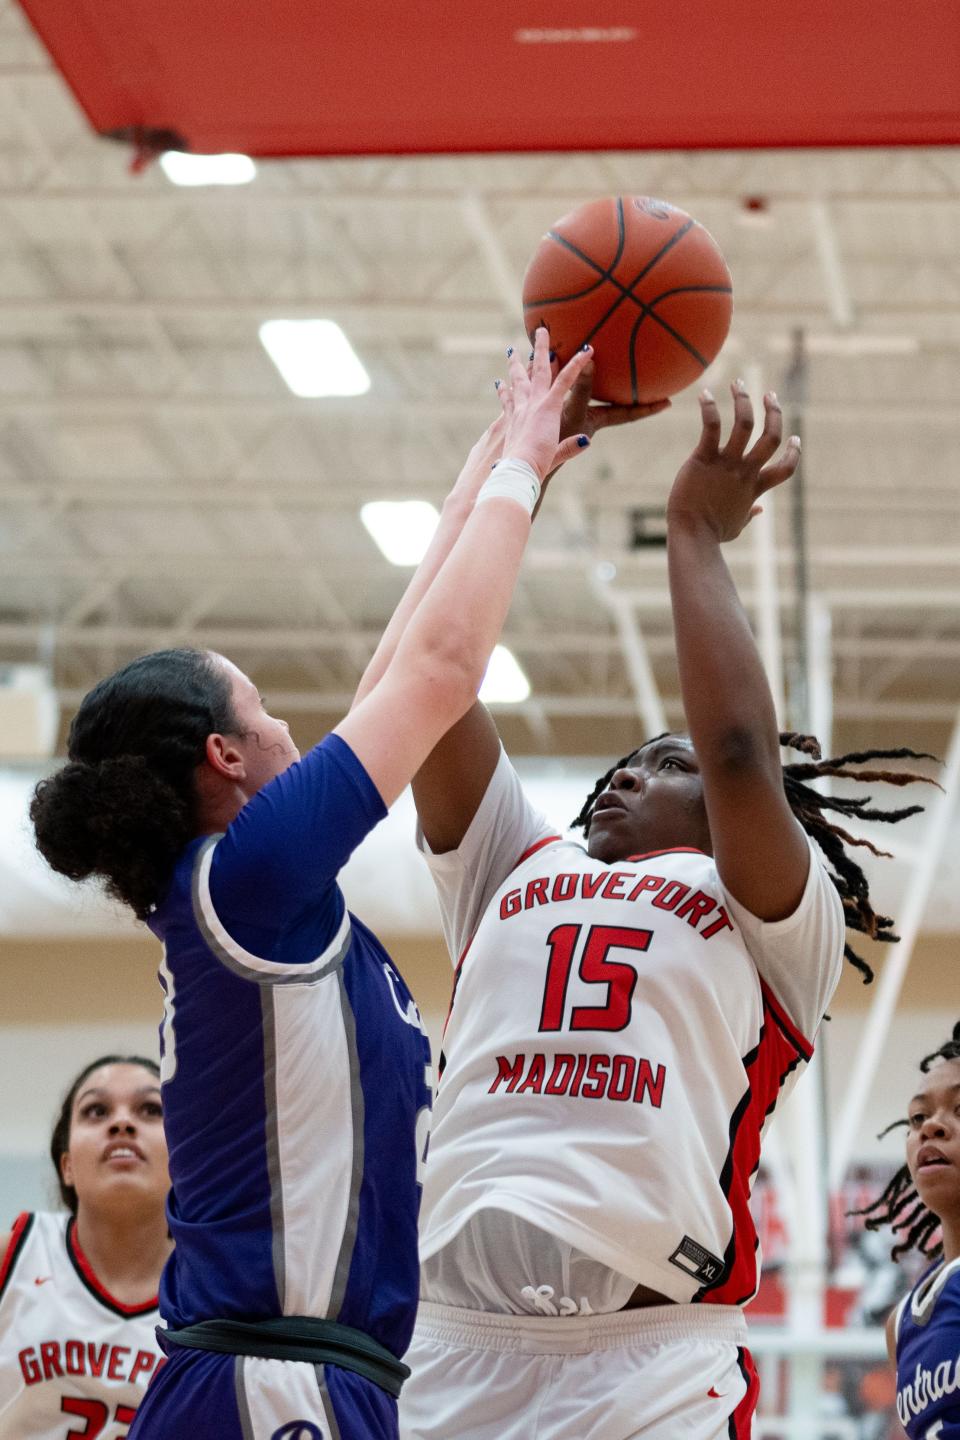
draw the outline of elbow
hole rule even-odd
[[[441,646],[422,655],[417,666],[418,685],[435,715],[445,720],[444,729],[455,723],[469,710],[476,700],[486,667],[486,658],[481,662],[473,660],[461,650],[453,647]]]

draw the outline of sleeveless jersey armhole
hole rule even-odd
[[[273,961],[253,954],[232,937],[216,911],[210,889],[210,873],[216,846],[222,836],[212,836],[199,850],[195,861],[192,888],[194,918],[209,949],[225,967],[241,978],[260,984],[306,983],[319,980],[341,965],[350,945],[351,930],[349,913],[345,907],[341,921],[332,939],[314,959],[305,963],[289,963]]]

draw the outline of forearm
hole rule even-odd
[[[727,766],[742,761],[780,764],[777,717],[757,646],[715,534],[701,520],[683,514],[668,518],[668,564],[676,648],[682,696],[690,735],[702,764]]]
[[[444,501],[439,522],[426,552],[395,610],[361,679],[352,703],[351,709],[372,690],[385,672],[408,624],[454,546],[473,507],[477,485],[471,487],[458,485]]]

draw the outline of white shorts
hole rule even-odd
[[[758,1387],[756,1372],[746,1346],[746,1325],[741,1312],[733,1307],[682,1304],[584,1317],[553,1317],[498,1315],[421,1303],[413,1342],[404,1359],[412,1371],[400,1398],[400,1440],[749,1440]]]

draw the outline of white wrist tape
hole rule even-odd
[[[532,516],[540,495],[541,483],[534,469],[527,462],[513,458],[504,458],[497,463],[477,495],[476,504],[494,498],[508,498],[517,501]]]

